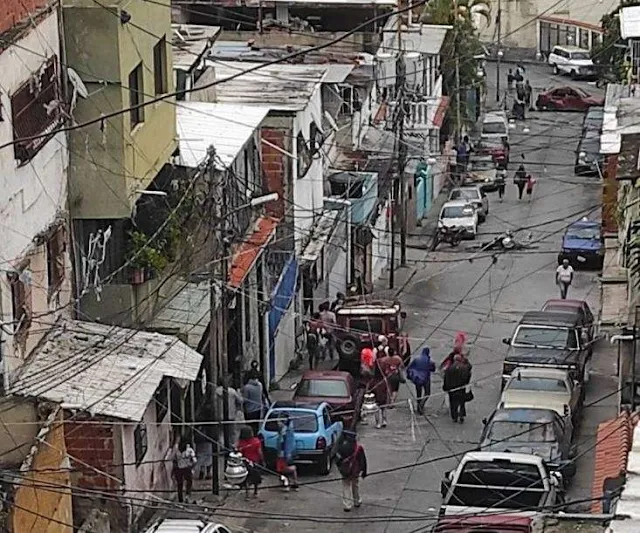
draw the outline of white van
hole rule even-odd
[[[508,143],[509,136],[508,119],[506,113],[503,111],[493,111],[485,114],[482,119],[481,130],[480,136],[482,140],[491,140],[500,141],[505,138]]]
[[[222,524],[211,522],[204,522],[199,519],[178,519],[166,518],[160,520],[152,525],[145,533],[232,533],[229,529]]]
[[[586,77],[591,77],[595,75],[595,68],[589,52],[590,51],[573,46],[564,46],[556,45],[549,55],[548,62],[553,69],[555,75],[563,73],[568,74],[573,78]]]

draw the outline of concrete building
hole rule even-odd
[[[96,502],[86,491],[99,490],[112,492],[113,496],[99,506],[109,513],[112,531],[130,530],[145,510],[145,502],[154,498],[153,491],[172,489],[170,453],[181,426],[172,426],[170,422],[182,422],[186,419],[192,420],[195,403],[202,401],[202,384],[190,386],[201,374],[202,356],[174,337],[113,326],[66,319],[48,334],[34,353],[10,392],[14,395],[60,405],[64,412],[64,419],[59,421],[71,475],[70,483],[73,488],[73,522],[79,525],[89,517]],[[38,378],[48,372],[48,379]]]
[[[69,312],[70,288],[69,232],[66,224],[68,151],[66,133],[56,131],[64,122],[65,88],[63,84],[57,2],[41,0],[25,3],[18,0],[8,0],[2,4],[0,19],[0,68],[3,74],[0,81],[0,186],[3,192],[0,204],[0,321],[3,325],[0,331],[0,386],[3,390],[11,383],[12,376],[59,315]]]
[[[88,98],[79,98],[72,117],[79,123],[95,120],[116,110],[132,107],[130,112],[116,115],[70,133],[69,202],[74,234],[78,294],[81,298],[80,311],[86,316],[130,324],[142,320],[137,315],[140,300],[147,293],[148,283],[162,269],[139,253],[141,245],[149,241],[150,234],[133,237],[131,219],[147,189],[158,189],[153,183],[157,179],[164,183],[178,178],[169,164],[176,149],[175,103],[172,99],[141,107],[144,102],[173,91],[172,56],[169,48],[172,38],[170,11],[166,6],[152,3],[116,1],[105,7],[89,0],[70,0],[62,7],[67,60],[86,88]],[[138,265],[128,261],[133,253],[137,254]]]

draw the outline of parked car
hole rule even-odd
[[[550,299],[545,303],[541,309],[542,311],[560,313],[578,314],[581,326],[587,333],[587,339],[592,343],[596,337],[596,324],[594,316],[587,302],[583,300],[569,299]]]
[[[470,158],[465,181],[465,185],[476,185],[480,187],[481,191],[485,192],[489,192],[497,190],[496,180],[499,172],[506,179],[506,171],[497,169],[493,157],[490,155],[472,154]]]
[[[530,408],[499,408],[488,418],[483,419],[484,428],[479,448],[484,451],[531,454],[542,458],[549,469],[562,473],[564,481],[575,475],[575,464],[572,460],[575,455],[575,450],[572,446],[573,434],[573,426],[570,416],[559,415],[555,410]]]
[[[485,114],[482,119],[480,137],[481,141],[492,140],[502,142],[503,139],[509,140],[509,124],[507,114],[503,111],[492,111]]]
[[[579,48],[579,47],[567,45],[557,45],[552,50],[548,57],[548,63],[553,69],[554,74],[569,74],[573,79],[582,78],[591,78],[596,75],[596,71],[589,50]]]
[[[305,372],[295,388],[293,400],[299,403],[311,404],[325,402],[330,406],[332,420],[342,420],[345,429],[355,429],[363,401],[364,389],[359,388],[354,378],[349,372],[337,371],[310,370]]]
[[[604,98],[592,96],[580,88],[567,86],[555,88],[539,94],[536,101],[536,107],[540,110],[577,111],[583,111],[593,106],[602,106],[604,103]]]
[[[588,379],[588,365],[592,351],[592,345],[588,337],[588,331],[584,330],[582,320],[578,313],[573,314],[558,312],[531,311],[524,314],[517,326],[512,337],[503,339],[503,343],[509,346],[503,365],[503,388],[515,369],[533,367],[566,369],[573,380],[583,383]]]
[[[438,226],[443,226],[447,228],[464,227],[466,236],[472,239],[475,239],[478,231],[479,217],[477,209],[466,200],[446,201],[441,209],[438,222]]]
[[[464,200],[468,203],[472,204],[477,210],[480,223],[484,222],[489,212],[489,202],[486,195],[478,185],[471,185],[452,189],[448,198],[449,201],[458,200]]]
[[[294,402],[275,402],[268,411],[260,427],[259,436],[263,444],[265,459],[270,467],[274,466],[277,456],[279,421],[286,412],[292,421],[295,437],[296,447],[295,464],[311,464],[316,465],[320,473],[325,475],[330,472],[333,458],[338,443],[343,431],[343,423],[332,418],[329,405],[326,401],[319,404],[305,404]]]
[[[564,259],[568,259],[571,265],[575,268],[594,268],[598,270],[603,268],[605,250],[603,240],[601,222],[583,219],[575,222],[568,226],[562,238],[562,247],[558,257],[558,264],[562,263]]]
[[[531,367],[515,369],[506,383],[498,407],[510,409],[519,408],[537,408],[553,410],[561,416],[570,415],[575,426],[578,421],[583,401],[583,384],[572,379],[566,370],[550,368],[540,368]]]
[[[408,337],[403,328],[406,315],[398,302],[372,301],[366,301],[358,299],[350,299],[342,306],[336,309],[336,316],[337,326],[335,334],[339,359],[338,370],[349,372],[352,376],[357,378],[360,374],[360,353],[363,347],[372,347],[377,345],[377,340],[380,335],[387,337],[389,344],[407,362],[411,355],[411,349]]]
[[[595,132],[600,133],[602,132],[604,115],[604,107],[600,106],[593,106],[588,108],[587,112],[584,117],[582,127],[582,131],[583,135],[588,132]]]
[[[159,520],[147,529],[144,533],[231,533],[230,529],[221,524],[213,522],[205,522],[199,519],[169,518],[165,518]]]
[[[587,131],[580,140],[576,152],[576,157],[574,167],[574,174],[582,176],[593,176],[600,177],[603,172],[603,167],[605,159],[604,155],[600,154],[600,133],[595,131]]]
[[[528,454],[492,452],[466,452],[455,470],[446,473],[441,485],[442,504],[439,516],[460,515],[468,515],[479,516],[496,515],[508,510],[510,516],[532,516],[539,510],[552,508],[562,501],[562,477],[560,473],[550,471],[540,457]]]
[[[485,138],[477,141],[474,146],[474,153],[478,155],[490,155],[499,170],[506,170],[510,160],[510,147],[506,138],[499,139],[497,138]]]

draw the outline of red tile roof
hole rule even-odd
[[[235,289],[239,288],[250,271],[260,254],[263,248],[269,241],[275,232],[280,219],[268,216],[261,216],[255,224],[253,231],[239,247],[234,252],[229,270],[228,283],[231,289]]]
[[[638,420],[638,415],[632,416],[625,412],[615,418],[599,424],[596,437],[596,447],[592,495],[593,500],[591,507],[593,513],[602,513],[602,503],[599,499],[603,496],[603,483],[608,478],[617,478],[620,473],[626,471],[628,455],[632,445],[634,427]]]
[[[443,123],[447,108],[448,108],[450,100],[448,96],[441,96],[439,104],[434,114],[433,125],[438,128],[441,128]]]

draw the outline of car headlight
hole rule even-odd
[[[491,179],[489,178],[485,178],[485,183],[487,183],[491,182]]]

